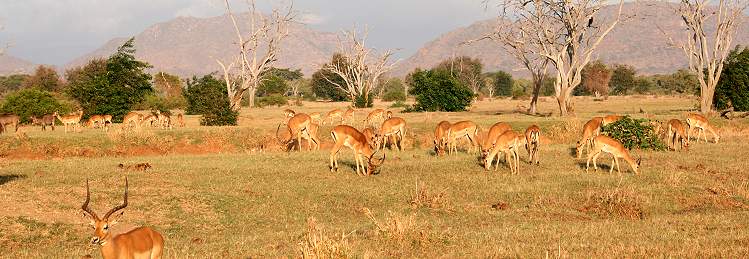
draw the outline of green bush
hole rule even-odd
[[[397,101],[405,101],[406,97],[404,84],[401,79],[397,78],[390,78],[384,85],[384,91],[381,97],[382,100],[390,102]]]
[[[725,62],[722,73],[714,94],[714,107],[721,110],[731,107],[736,111],[749,111],[749,48],[740,48],[738,45],[729,55]]]
[[[3,113],[11,113],[20,116],[22,124],[30,121],[29,116],[40,116],[53,113],[53,112],[57,111],[62,115],[69,113],[72,109],[72,104],[59,100],[50,92],[33,88],[30,88],[11,93],[7,95],[0,108]]]
[[[399,100],[397,101],[396,101],[392,104],[391,104],[390,108],[406,108],[410,107],[404,102]]]
[[[255,106],[260,108],[270,106],[275,106],[279,107],[288,105],[288,99],[284,96],[278,94],[275,94],[264,97],[256,97],[255,100]]]
[[[213,126],[236,125],[238,112],[231,110],[227,93],[224,81],[215,78],[210,74],[200,78],[194,77],[186,81],[187,88],[182,92],[187,102],[186,114],[202,114],[203,116],[200,121],[201,125]]]
[[[411,86],[410,93],[416,97],[415,111],[446,111],[451,112],[460,111],[464,111],[471,105],[474,96],[471,90],[462,84],[448,72],[440,70],[432,70],[428,71],[418,71],[412,74],[410,80]]]
[[[615,122],[602,127],[602,132],[611,137],[620,141],[628,149],[636,148],[641,149],[648,149],[660,151],[666,150],[666,146],[656,134],[652,126],[647,119],[633,119],[627,116]]]
[[[374,97],[372,93],[368,93],[368,98],[364,99],[365,95],[359,95],[355,97],[354,107],[358,108],[368,108],[373,107],[373,103]]]

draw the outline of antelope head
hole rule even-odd
[[[367,170],[368,174],[372,174],[377,168],[383,164],[386,158],[385,152],[383,152],[383,154],[382,158],[377,158],[374,156],[378,153],[377,152],[376,150],[368,159],[368,168]]]
[[[91,243],[97,245],[103,245],[111,239],[110,227],[117,223],[117,218],[124,213],[123,209],[127,207],[128,183],[127,178],[125,178],[125,182],[124,203],[113,208],[106,213],[103,218],[99,218],[97,214],[89,207],[90,195],[88,179],[86,183],[86,199],[81,208],[86,216],[91,220],[91,224],[94,230],[94,235],[91,240]],[[114,216],[116,218],[110,219],[111,216],[119,211],[122,211]]]

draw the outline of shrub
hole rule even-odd
[[[147,95],[144,101],[134,106],[133,109],[140,110],[158,110],[162,112],[169,111],[173,109],[182,109],[186,108],[186,101],[183,96],[165,97],[154,95]]]
[[[187,87],[183,93],[187,103],[186,114],[202,114],[203,116],[200,121],[201,125],[213,126],[236,125],[236,121],[239,113],[231,110],[227,93],[224,81],[215,78],[210,74],[200,78],[194,77],[186,81]]]
[[[512,76],[508,73],[503,71],[496,71],[498,72],[488,74],[488,77],[492,78],[493,85],[489,87],[494,87],[494,96],[500,96],[508,97],[513,95],[513,86],[515,85],[515,81]]]
[[[602,132],[611,137],[621,142],[626,148],[630,149],[634,148],[655,150],[660,151],[666,150],[666,146],[656,134],[653,127],[647,119],[633,119],[627,116],[602,128]]]
[[[372,92],[365,96],[369,96],[366,99],[364,94],[356,96],[355,99],[354,106],[357,108],[368,108],[373,107],[373,102],[374,98]]]
[[[721,110],[732,107],[737,111],[749,111],[749,48],[741,48],[737,46],[730,54],[726,61],[722,74],[715,91],[714,96],[714,107]]]
[[[470,106],[474,96],[472,91],[462,84],[448,72],[440,70],[432,70],[428,71],[418,71],[411,75],[411,94],[416,97],[415,111],[446,111],[450,112],[459,111],[463,111]]]
[[[58,100],[54,95],[47,91],[35,89],[26,89],[11,93],[6,96],[5,100],[0,108],[1,112],[15,114],[21,117],[21,122],[25,123],[30,121],[29,116],[40,116],[58,111],[61,115],[69,113],[72,109],[72,105],[64,101]]]
[[[405,108],[410,107],[407,104],[402,101],[398,100],[400,101],[396,101],[389,107],[392,108]]]
[[[209,112],[204,114],[201,118],[200,124],[204,126],[228,126],[237,125],[238,112],[232,111],[229,105],[227,99],[226,105],[221,107],[216,107]]]
[[[406,101],[406,96],[404,90],[405,90],[404,86],[401,80],[397,78],[392,79],[388,80],[384,87],[385,87],[384,92],[382,98],[383,101]]]
[[[284,96],[278,94],[274,94],[264,97],[256,97],[255,100],[255,106],[260,108],[268,106],[275,106],[279,107],[283,106],[288,105],[288,99]]]

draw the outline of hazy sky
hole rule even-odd
[[[37,63],[62,65],[79,56],[98,48],[111,38],[133,36],[153,24],[166,21],[179,16],[207,17],[221,15],[223,11],[223,0],[0,0],[0,23],[4,27],[0,34],[0,43],[10,42],[9,54]],[[409,56],[425,43],[448,31],[494,16],[493,11],[485,11],[480,0],[296,0],[294,4],[297,10],[303,13],[304,20],[314,29],[335,32],[356,25],[368,25],[370,29],[369,41],[374,48],[399,48],[398,56],[404,58]],[[262,10],[269,10],[272,5],[281,5],[281,1],[258,1]],[[245,1],[232,0],[237,5]]]

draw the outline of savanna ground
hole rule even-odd
[[[146,129],[133,133],[122,132],[117,124],[109,133],[89,128],[79,133],[42,132],[35,127],[21,127],[26,137],[0,136],[0,253],[2,257],[73,258],[88,255],[99,258],[98,248],[87,244],[93,232],[79,210],[85,195],[85,180],[91,179],[92,207],[101,214],[121,201],[124,175],[129,178],[130,203],[116,231],[141,225],[152,226],[166,237],[166,258],[199,258],[298,257],[304,254],[331,257],[707,257],[739,258],[749,255],[749,192],[748,153],[749,120],[712,119],[722,134],[721,144],[692,142],[689,152],[660,152],[633,150],[633,155],[643,157],[642,174],[634,176],[624,162],[621,173],[608,174],[609,155],[598,160],[604,167],[597,172],[584,173],[584,162],[570,154],[584,121],[595,115],[614,113],[661,119],[681,118],[698,103],[693,98],[641,97],[612,98],[602,103],[584,98],[576,99],[576,118],[526,116],[514,111],[527,101],[494,100],[477,102],[470,113],[395,113],[409,122],[405,152],[387,151],[388,157],[378,176],[362,177],[354,174],[351,150],[345,149],[340,157],[342,168],[336,173],[328,172],[329,125],[323,126],[319,135],[325,143],[321,151],[283,153],[272,139],[283,108],[242,110],[239,127],[199,127],[197,117],[188,117],[187,127],[170,130]],[[473,153],[436,158],[431,150],[432,127],[442,120],[473,120],[485,129],[497,121],[509,122],[517,131],[538,123],[544,135],[540,166],[529,166],[523,149],[519,175],[511,175],[503,163],[498,171],[484,171]],[[301,112],[322,112],[347,104],[307,103],[303,106],[291,108]],[[149,163],[154,167],[144,172],[120,170],[118,164]],[[542,99],[540,111],[555,111],[556,103],[550,99]],[[362,120],[366,112],[358,111],[356,120]]]

